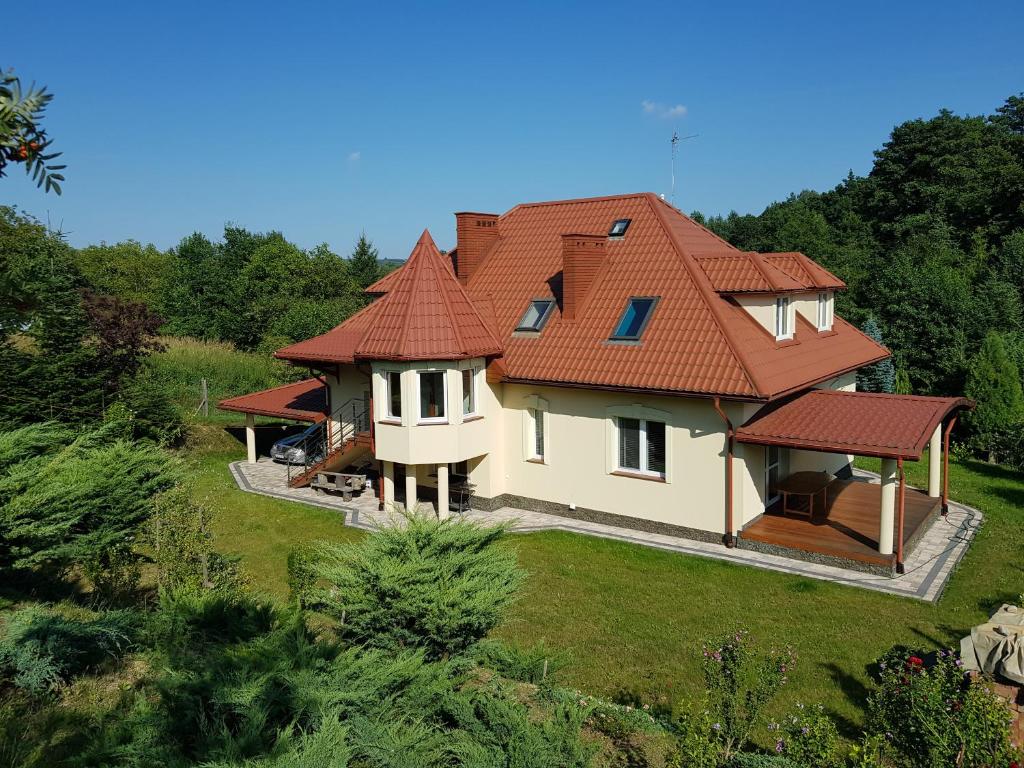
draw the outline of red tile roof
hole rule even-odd
[[[362,359],[443,359],[501,355],[501,367],[509,380],[713,395],[761,400],[772,399],[886,357],[888,351],[839,318],[832,333],[820,334],[806,323],[798,323],[795,342],[781,345],[725,294],[732,290],[793,291],[826,284],[841,288],[842,282],[801,254],[750,254],[739,251],[651,193],[519,205],[498,218],[498,236],[462,289],[452,272],[451,261],[422,239],[407,263],[368,289],[385,295],[329,333],[280,350],[276,356],[301,362],[351,362]],[[562,317],[562,235],[572,232],[606,232],[616,219],[632,219],[625,238],[607,240],[604,260],[572,322]],[[617,343],[608,341],[631,296],[661,297],[639,342]],[[539,334],[527,336],[513,332],[531,299],[550,297],[560,304]]]
[[[324,419],[327,408],[327,398],[326,389],[320,380],[313,378],[249,394],[223,400],[218,403],[217,407],[224,410],[305,421],[315,422]]]
[[[441,255],[429,233],[425,229],[405,265],[393,273],[385,295],[338,327],[322,335],[279,350],[276,357],[299,361],[317,361],[352,362],[356,360],[451,360],[493,356],[502,352],[500,343],[453,273],[450,260]]]
[[[936,428],[949,413],[957,409],[973,407],[971,401],[965,399],[825,390],[810,390],[774,408],[769,406],[735,431],[738,442],[888,458],[920,459],[924,448]]]

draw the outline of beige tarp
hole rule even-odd
[[[991,618],[987,623],[974,627],[970,635],[961,639],[961,656],[965,669],[1001,676],[1019,684],[1024,684],[1024,610],[1016,606],[1004,604]]]

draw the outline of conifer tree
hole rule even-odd
[[[1003,336],[991,330],[986,336],[977,354],[971,359],[964,393],[976,402],[976,408],[965,417],[979,446],[990,453],[999,434],[1024,422],[1024,400],[1020,371],[1008,354]]]
[[[857,387],[858,391],[890,393],[894,391],[896,382],[896,373],[891,357],[857,371]],[[861,330],[868,336],[878,343],[883,343],[881,329],[873,316],[869,316]]]
[[[378,257],[378,251],[363,232],[359,239],[349,261],[349,270],[352,277],[359,286],[364,289],[382,277],[383,273]]]

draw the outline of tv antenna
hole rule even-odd
[[[694,134],[680,137],[677,131],[674,131],[670,141],[671,147],[671,186],[670,201],[673,206],[675,202],[676,175],[675,171],[676,167],[676,161],[678,150],[678,146],[681,141],[697,138],[700,134]]]

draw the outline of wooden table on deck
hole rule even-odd
[[[791,513],[805,515],[812,520],[814,516],[816,498],[821,495],[821,512],[827,508],[827,489],[832,480],[831,476],[825,472],[803,471],[792,474],[778,483],[777,489],[782,495],[782,511],[784,515]],[[807,497],[807,507],[791,507],[789,503],[789,496]]]

